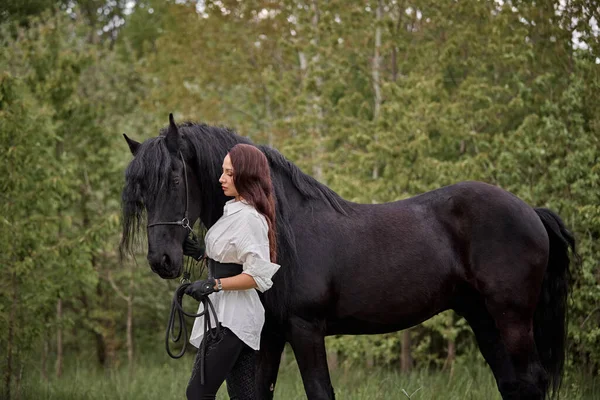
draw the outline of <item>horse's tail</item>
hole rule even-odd
[[[549,238],[549,259],[534,317],[534,336],[537,349],[541,362],[548,375],[549,385],[554,395],[558,393],[561,383],[565,358],[567,331],[567,298],[569,293],[571,278],[570,269],[569,246],[576,258],[576,245],[574,237],[566,228],[560,217],[550,210],[543,208],[536,208],[535,210],[546,228]]]

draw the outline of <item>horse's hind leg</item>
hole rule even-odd
[[[486,308],[485,301],[482,296],[471,290],[466,290],[458,296],[454,309],[457,313],[465,318],[471,327],[475,335],[480,351],[491,369],[498,385],[498,389],[505,400],[520,398],[517,389],[517,376],[509,354],[503,342],[499,331],[494,320]]]
[[[541,400],[545,398],[548,385],[546,373],[539,360],[534,342],[532,316],[530,311],[511,308],[507,305],[500,306],[472,290],[468,290],[459,297],[455,310],[467,320],[474,331],[480,350],[493,371],[498,387],[503,399],[528,400]]]
[[[533,316],[530,310],[506,306],[500,307],[488,304],[488,308],[493,316],[506,349],[511,359],[518,381],[516,389],[519,393],[519,399],[541,400],[545,398],[548,385],[547,375],[540,362],[535,345],[533,330]]]

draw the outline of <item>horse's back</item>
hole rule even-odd
[[[334,303],[328,309],[331,315],[331,331],[337,333],[358,333],[352,329],[379,331],[393,330],[415,324],[453,306],[453,299],[465,284],[477,289],[484,285],[487,289],[508,290],[507,285],[513,285],[527,280],[527,275],[538,273],[530,267],[516,268],[515,263],[537,266],[543,264],[545,230],[534,210],[524,202],[508,192],[494,186],[479,182],[462,182],[401,201],[377,205],[352,205],[352,212],[346,217],[335,215],[323,216],[319,221],[327,226],[328,235],[318,235],[324,247],[326,262],[318,266],[328,284],[323,284],[323,295],[331,293]],[[379,310],[380,304],[386,304],[385,309]],[[316,256],[311,262],[320,264]]]

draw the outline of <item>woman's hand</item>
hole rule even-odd
[[[217,282],[213,279],[209,279],[203,280],[196,281],[192,283],[186,288],[184,293],[192,297],[197,301],[201,301],[203,297],[208,296],[208,295],[217,291],[215,288]]]
[[[191,257],[198,261],[204,256],[205,251],[205,247],[201,244],[194,238],[187,236],[183,244],[183,254]]]

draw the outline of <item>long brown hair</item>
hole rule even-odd
[[[266,218],[268,226],[268,233],[270,256],[271,262],[276,262],[277,256],[276,227],[276,217],[274,193],[268,161],[264,154],[257,148],[251,145],[245,144],[237,144],[228,152],[233,166],[233,176],[234,184],[240,196]]]

